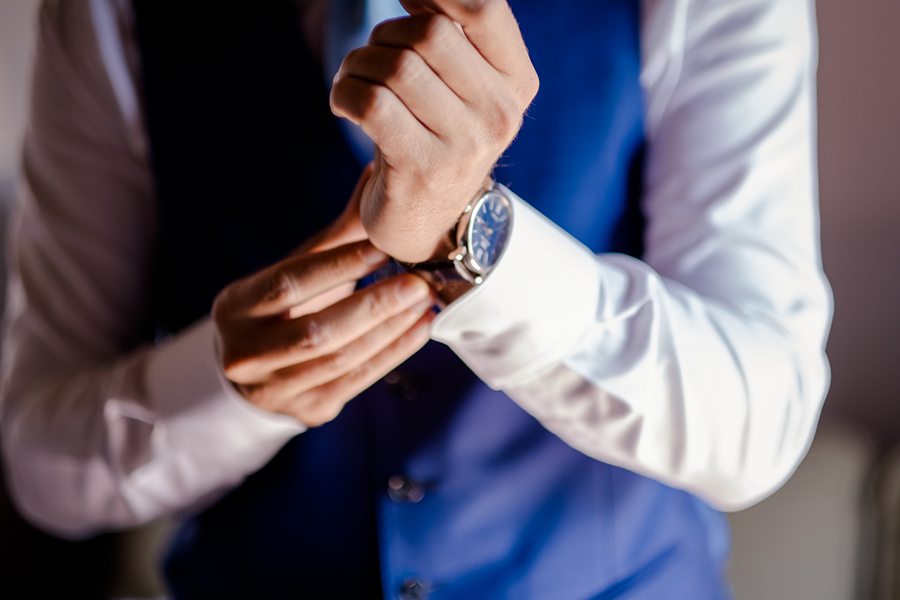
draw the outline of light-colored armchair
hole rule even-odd
[[[787,484],[772,497],[747,510],[729,515],[733,530],[732,582],[737,600],[845,600],[874,597],[864,591],[869,587],[872,551],[870,530],[874,526],[870,480],[875,461],[875,447],[863,431],[849,425],[825,421],[820,428],[807,457]]]

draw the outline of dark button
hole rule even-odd
[[[389,498],[396,502],[403,502],[418,503],[424,498],[425,492],[423,486],[401,475],[396,475],[389,478],[387,489]]]
[[[419,387],[414,378],[407,373],[398,370],[394,370],[384,377],[384,380],[392,394],[401,399],[409,401],[415,400],[419,394]]]
[[[411,578],[404,580],[399,589],[399,600],[425,600],[429,595],[429,588],[428,584],[417,579]]]

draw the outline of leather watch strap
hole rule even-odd
[[[448,277],[447,274],[453,272],[453,266],[448,260],[442,261],[431,261],[414,265],[412,271],[424,279],[435,292],[438,297],[445,305],[449,304],[471,290],[476,285],[459,275]]]

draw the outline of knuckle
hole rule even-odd
[[[350,363],[350,357],[348,351],[345,349],[341,349],[327,355],[323,359],[323,367],[327,372],[332,374],[346,371]]]
[[[230,348],[225,347],[222,352],[221,363],[223,373],[228,380],[234,382],[240,381],[244,372],[247,368],[247,360],[244,355],[236,352]]]
[[[239,370],[236,364],[226,359],[223,359],[222,369],[225,376],[228,380],[234,382],[239,374]]]
[[[354,370],[352,374],[353,379],[358,383],[364,382],[370,379],[376,370],[377,361],[371,361],[361,365]]]
[[[523,84],[526,102],[526,106],[531,103],[538,94],[540,87],[540,78],[535,69],[531,68],[527,74],[525,75]]]
[[[408,273],[400,277],[398,283],[402,287],[394,287],[395,295],[391,298],[395,302],[406,303],[403,298],[408,298],[414,295],[424,300],[428,292],[429,288],[428,284],[419,276]]]
[[[345,251],[335,254],[327,264],[323,265],[323,272],[327,273],[331,278],[336,278],[355,277],[363,273],[368,263],[366,261],[366,252],[363,246],[349,248]]]
[[[320,416],[318,409],[310,407],[306,407],[298,411],[297,418],[309,428],[317,428],[328,422]]]
[[[451,19],[442,14],[433,14],[424,19],[422,23],[421,44],[429,50],[436,50],[443,46],[448,36],[456,32],[456,27]]]
[[[303,412],[302,421],[310,427],[319,427],[332,421],[339,415],[343,408],[343,403],[330,397],[312,402]]]
[[[234,280],[216,295],[211,306],[210,315],[215,323],[220,325],[229,322],[239,313],[243,311],[248,301],[256,301],[253,297],[253,275]]]
[[[477,128],[475,127],[462,128],[458,135],[457,141],[458,151],[461,156],[469,159],[479,157],[483,149],[483,140]]]
[[[388,21],[383,21],[375,25],[372,30],[370,36],[370,40],[376,42],[380,40],[384,39],[385,35],[388,31],[388,27],[394,20],[386,20]]]
[[[321,426],[325,424],[325,421],[321,421],[304,411],[298,417],[299,420],[309,428],[313,429]]]
[[[367,90],[362,99],[361,113],[361,117],[366,120],[373,121],[381,121],[386,117],[390,109],[390,93],[385,87],[378,85],[367,85],[365,89]]]
[[[392,76],[401,81],[415,81],[424,73],[425,63],[415,51],[408,49],[402,49],[396,55],[392,71]]]
[[[470,16],[479,16],[492,8],[497,3],[496,0],[462,0],[458,3],[464,11]]]
[[[264,303],[285,302],[299,297],[300,293],[296,281],[293,276],[282,267],[279,266],[272,269],[263,277],[260,292],[260,296],[259,300]]]
[[[387,289],[385,285],[377,288],[373,288],[371,293],[364,294],[361,300],[362,303],[361,308],[369,318],[379,318],[385,313],[391,304],[391,300],[394,294]]]
[[[501,95],[496,98],[494,106],[488,117],[486,125],[488,134],[494,142],[505,146],[514,138],[522,124],[522,113],[517,104],[512,99],[505,95]]]
[[[327,342],[327,335],[321,325],[316,318],[310,317],[300,319],[297,329],[291,341],[291,350],[298,352],[302,352],[312,350],[322,346]]]
[[[329,401],[325,402],[322,411],[322,415],[327,422],[334,420],[341,412],[344,406],[342,402],[331,398]]]
[[[270,409],[270,396],[267,386],[260,384],[253,384],[249,385],[240,385],[238,388],[240,393],[247,401],[256,406],[263,409],[268,410]]]
[[[344,59],[342,67],[346,68],[348,65],[352,65],[359,61],[364,55],[366,51],[367,47],[363,46],[363,47],[354,48],[348,52]]]
[[[349,273],[354,273],[358,272],[360,268],[368,265],[368,260],[367,255],[368,251],[366,246],[362,245],[358,245],[349,252],[343,255],[340,265],[337,267]]]
[[[346,84],[345,79],[338,79],[333,85],[329,97],[329,106],[331,111],[336,114],[341,113],[345,105],[344,96],[344,91]]]

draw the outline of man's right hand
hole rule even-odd
[[[292,415],[310,428],[334,420],[345,404],[412,355],[428,341],[434,299],[425,281],[411,274],[399,275],[352,293],[320,309],[322,297],[371,273],[388,259],[367,241],[359,241],[316,252],[298,254],[226,287],[216,298],[212,312],[217,331],[223,372],[249,402],[266,410]]]

